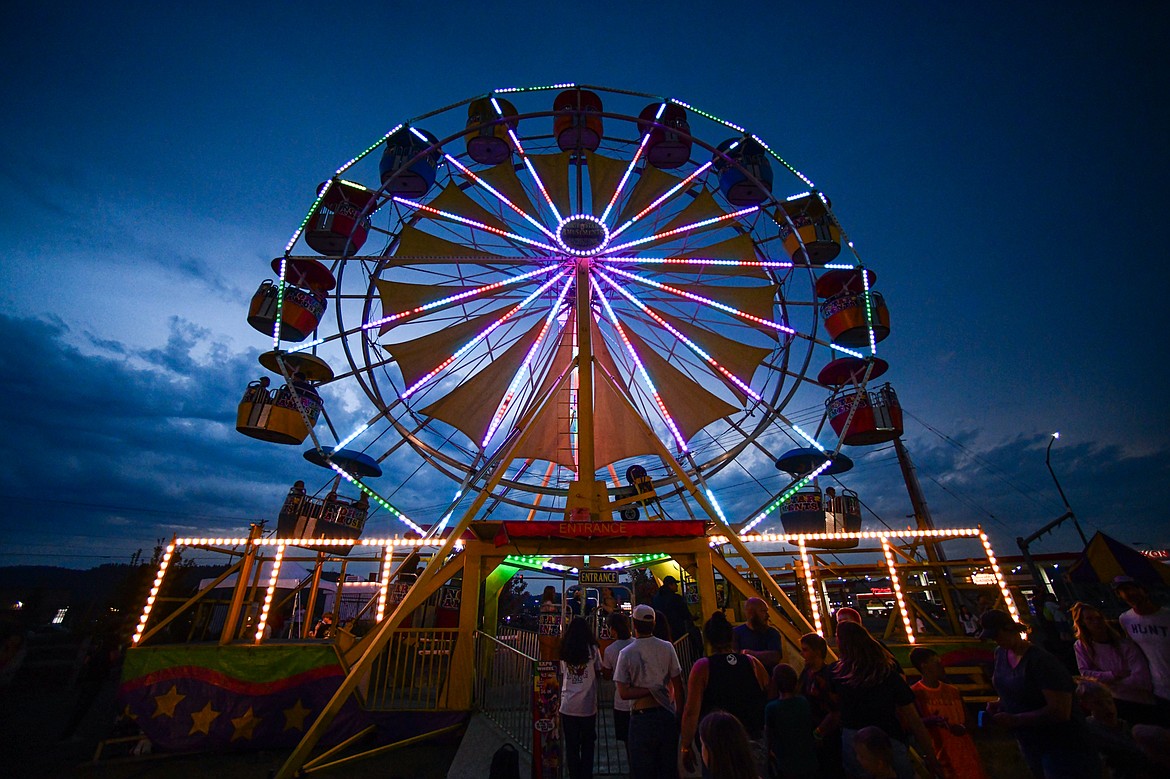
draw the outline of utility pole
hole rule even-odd
[[[916,521],[917,528],[921,530],[934,530],[934,523],[918,480],[915,468],[901,438],[895,438],[893,442]],[[939,588],[941,593],[948,620],[955,635],[963,635],[951,593],[952,579],[949,569],[944,566],[932,566],[931,571],[937,570],[942,581]],[[945,563],[947,559],[945,553],[936,542],[924,538],[923,542],[928,560],[932,563]]]

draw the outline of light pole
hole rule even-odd
[[[1049,441],[1046,451],[1046,466],[1057,488],[1059,494],[1066,509],[1066,517],[1072,519],[1083,544],[1087,546],[1088,542],[1071,507],[1055,473],[1051,465],[1050,458],[1051,449],[1056,440],[1060,437],[1060,432],[1054,432]]]

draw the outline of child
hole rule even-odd
[[[1095,746],[1105,759],[1112,777],[1119,779],[1152,775],[1152,767],[1133,738],[1129,724],[1118,718],[1116,703],[1110,690],[1100,683],[1085,679],[1077,685],[1077,697],[1083,709],[1089,714],[1085,723]]]
[[[930,734],[936,756],[943,767],[946,779],[986,779],[978,751],[966,728],[966,713],[960,692],[957,688],[942,681],[945,672],[938,653],[920,646],[911,652],[910,661],[923,677],[912,686],[920,715]]]
[[[816,744],[813,735],[814,724],[809,702],[804,697],[797,695],[798,675],[792,666],[782,663],[773,668],[770,687],[777,691],[777,697],[767,704],[764,711],[764,723],[765,741],[772,776],[782,779],[808,779],[817,775],[818,767]]]
[[[889,736],[881,728],[874,726],[869,726],[859,729],[856,733],[853,743],[858,762],[864,771],[873,779],[896,779],[897,775],[893,767],[893,753]]]

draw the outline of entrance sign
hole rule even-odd
[[[596,585],[613,586],[619,584],[619,573],[615,570],[589,569],[582,569],[579,575],[579,584],[583,586],[586,585]]]

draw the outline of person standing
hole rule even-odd
[[[891,738],[892,766],[898,779],[913,779],[915,772],[909,756],[908,738],[912,735],[919,744],[928,745],[932,742],[915,708],[915,698],[894,657],[859,624],[847,622],[838,623],[837,637],[840,659],[833,671],[833,689],[839,699],[842,734],[842,755],[847,776],[858,778],[866,775],[858,761],[854,741],[859,730],[871,726],[877,726]],[[933,776],[943,776],[942,769],[932,750],[924,747],[922,757]]]
[[[960,606],[958,618],[960,625],[963,630],[965,635],[970,636],[974,636],[978,631],[978,621],[974,614],[965,606]]]
[[[733,633],[733,648],[737,651],[755,658],[763,664],[766,674],[770,676],[772,669],[782,660],[782,645],[779,631],[768,624],[769,617],[766,604],[760,597],[750,597],[744,604],[745,623],[734,628]]]
[[[699,726],[702,760],[710,779],[758,779],[759,777],[749,753],[749,746],[747,734],[742,724],[731,714],[721,711],[715,711],[704,717]]]
[[[673,575],[668,575],[662,578],[662,585],[654,596],[652,603],[653,607],[664,614],[672,636],[672,640],[676,641],[689,634],[693,623],[693,618],[684,598],[679,592],[678,580]]]
[[[570,779],[592,779],[596,727],[598,679],[602,666],[601,655],[595,638],[587,620],[581,617],[574,617],[562,635],[560,645],[560,660],[562,677],[560,711],[564,743],[565,762]]]
[[[758,768],[764,768],[766,751],[763,746],[763,717],[766,700],[765,692],[769,679],[763,665],[752,656],[735,652],[732,646],[732,627],[723,613],[717,610],[704,625],[703,634],[711,650],[711,654],[696,661],[689,674],[686,706],[682,717],[681,746],[684,768],[691,772],[696,764],[692,744],[700,718],[716,710],[726,711],[738,719],[754,742],[754,752]]]
[[[776,697],[765,706],[765,743],[767,747],[769,766],[769,775],[778,779],[815,779],[818,775],[818,763],[813,715],[808,700],[797,694],[798,676],[793,667],[782,662],[773,670],[771,687],[776,691]]]
[[[1074,648],[1079,674],[1083,677],[1104,685],[1110,690],[1123,719],[1133,723],[1156,722],[1157,713],[1148,663],[1140,648],[1108,623],[1100,609],[1083,602],[1074,605],[1071,611],[1076,639]]]
[[[992,609],[982,615],[980,638],[996,642],[993,685],[999,697],[986,705],[993,724],[1013,731],[1022,754],[1034,777],[1038,779],[1100,779],[1100,759],[1090,744],[1080,713],[1073,700],[1075,685],[1071,675],[1058,658],[1025,638],[1026,627],[1016,622],[1008,613]]]
[[[935,754],[943,768],[946,779],[987,779],[978,751],[966,727],[966,712],[960,691],[943,680],[945,673],[941,659],[937,653],[925,647],[918,647],[911,651],[910,660],[922,678],[912,686],[920,716],[930,735]]]
[[[1163,715],[1170,711],[1170,611],[1153,601],[1146,588],[1130,576],[1118,576],[1113,581],[1115,592],[1130,608],[1119,616],[1119,621],[1126,634],[1139,646],[1148,662],[1154,694],[1157,700],[1157,704]]]
[[[819,633],[807,633],[800,638],[800,653],[805,664],[798,681],[798,692],[809,702],[814,728],[813,735],[818,764],[818,776],[822,779],[841,779],[844,775],[841,752],[841,736],[839,726],[839,714],[836,701],[832,692],[832,680],[831,669],[827,664],[828,644]]]
[[[628,618],[618,610],[608,616],[607,623],[611,633],[616,637],[606,648],[603,654],[603,676],[612,679],[621,650],[633,642]],[[615,737],[626,749],[628,763],[628,739],[631,705],[631,701],[625,699],[615,693],[613,700],[613,718]]]
[[[635,640],[619,653],[614,675],[619,695],[632,703],[627,747],[630,759],[630,774],[641,779],[678,779],[678,728],[676,712],[682,709],[685,695],[681,677],[681,669],[675,649],[670,643],[654,637],[655,612],[653,607],[641,603],[632,610]]]

